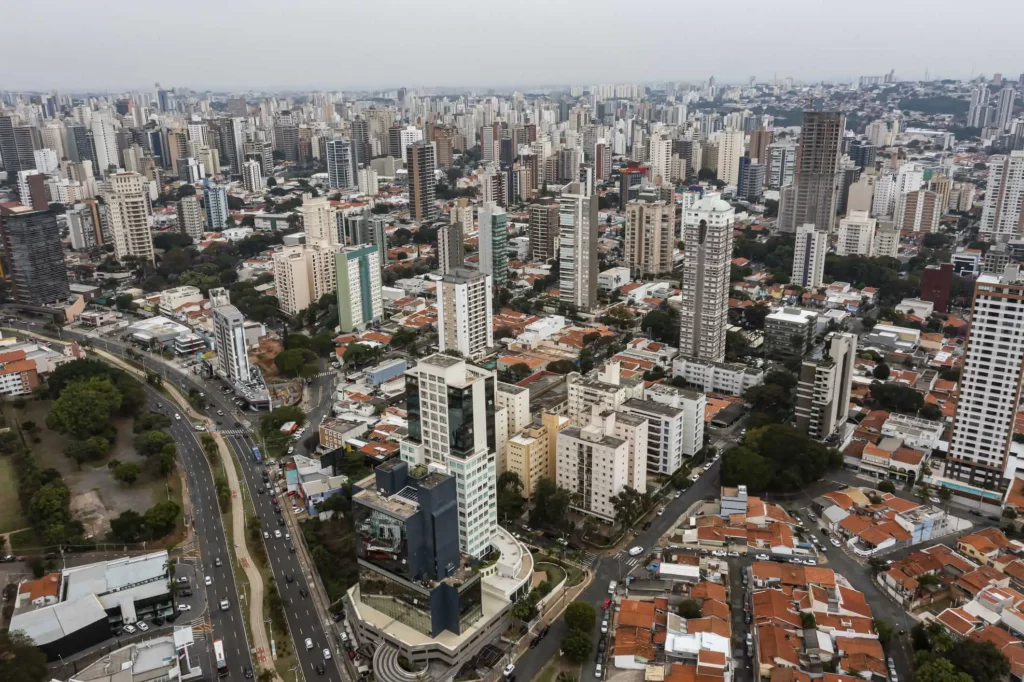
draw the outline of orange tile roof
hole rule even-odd
[[[37,599],[48,597],[57,598],[59,590],[60,575],[55,573],[46,575],[39,579],[23,582],[19,587],[19,594],[26,595],[29,600],[33,601]],[[24,355],[23,351],[16,351],[23,354]]]
[[[959,607],[955,608],[949,608],[940,613],[937,619],[953,632],[960,636],[965,636],[973,630],[980,624],[978,620],[963,609]]]
[[[709,582],[705,581],[701,581],[694,585],[690,590],[689,596],[694,599],[712,599],[720,601],[724,601],[728,598],[724,585]]]
[[[764,665],[773,665],[781,661],[795,666],[799,666],[799,655],[802,643],[801,638],[794,633],[780,627],[772,625],[762,625],[757,628],[757,636],[758,646],[757,651],[760,663]]]

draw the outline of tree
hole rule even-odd
[[[589,635],[583,631],[573,629],[562,639],[561,649],[567,660],[574,664],[579,665],[590,656],[592,649],[592,643]]]
[[[1008,659],[992,643],[979,641],[971,639],[963,639],[956,642],[952,648],[946,655],[950,662],[957,668],[965,673],[975,682],[998,682],[1010,674],[1010,665]]]
[[[131,543],[139,542],[146,538],[147,528],[144,517],[133,510],[126,510],[110,521],[111,531],[112,538],[118,542]]]
[[[535,488],[532,501],[533,507],[530,516],[530,524],[536,527],[546,527],[558,528],[566,526],[570,500],[568,491],[560,488],[549,478],[541,478]]]
[[[882,492],[891,493],[895,493],[895,484],[890,480],[882,480],[878,485],[878,490]]]
[[[744,394],[744,400],[750,404],[753,410],[766,416],[770,421],[780,423],[788,421],[791,408],[791,400],[789,391],[776,384],[764,384],[750,387]]]
[[[52,677],[48,672],[46,655],[24,631],[16,630],[9,632],[0,632],[0,680],[7,682],[44,682]]]
[[[880,381],[885,381],[889,377],[890,373],[890,369],[888,365],[884,363],[878,363],[871,372],[874,378]]]
[[[926,403],[919,409],[918,414],[921,418],[937,421],[942,419],[943,415],[941,409],[937,404],[931,403]]]
[[[169,435],[161,431],[154,430],[143,433],[136,437],[134,445],[138,452],[145,457],[150,457],[161,452],[167,444],[173,445],[174,441]]]
[[[64,454],[75,462],[80,465],[85,462],[94,461],[101,459],[107,455],[109,450],[109,442],[104,438],[99,436],[95,436],[84,440],[73,440],[65,447]]]
[[[872,398],[881,409],[905,413],[915,413],[923,407],[924,401],[923,395],[911,387],[899,384],[873,382],[870,386],[869,390]]]
[[[879,640],[884,646],[888,646],[892,638],[894,630],[892,625],[886,619],[875,619],[873,622]]]
[[[136,481],[141,473],[141,468],[137,463],[131,462],[124,462],[117,465],[112,472],[115,480],[130,486]]]
[[[173,531],[175,527],[181,511],[179,505],[172,501],[165,501],[156,504],[145,512],[144,517],[145,523],[151,534],[155,538],[163,537]]]
[[[281,351],[274,359],[274,363],[278,370],[284,374],[295,376],[300,372],[303,367],[312,357],[312,353],[306,349],[296,348],[296,349]]]
[[[957,670],[955,666],[947,659],[940,657],[934,657],[918,666],[914,672],[914,678],[915,682],[971,682],[971,677],[965,673]]]
[[[577,630],[587,633],[593,631],[596,623],[596,610],[591,604],[581,601],[574,601],[567,606],[565,612],[565,619],[566,623],[571,630]]]
[[[692,599],[685,599],[679,605],[678,612],[681,617],[688,619],[700,618],[702,615],[702,609],[700,604],[696,601]]]
[[[122,395],[109,379],[94,377],[90,379],[69,384],[54,403],[47,417],[47,426],[58,432],[69,434],[76,438],[85,439],[106,432],[110,417],[121,405]]]
[[[364,366],[376,360],[382,354],[379,348],[368,344],[358,343],[350,343],[346,349],[343,356],[344,361],[357,367]]]
[[[619,493],[610,499],[614,506],[616,521],[624,528],[631,527],[644,513],[649,503],[648,497],[629,486],[624,486]]]
[[[801,625],[802,629],[812,629],[816,628],[816,620],[815,616],[813,612],[800,612]]]
[[[569,360],[561,359],[563,360],[557,360],[549,363],[546,369],[551,372],[564,375],[577,370],[577,367]]]
[[[518,519],[523,511],[526,500],[522,497],[523,485],[518,474],[513,471],[506,471],[499,476],[497,483],[497,506],[499,519]]]

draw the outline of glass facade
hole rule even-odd
[[[460,634],[482,617],[482,606],[481,581],[477,579],[462,592],[459,595],[459,620]]]
[[[411,374],[406,376],[406,385],[407,395],[406,402],[407,416],[408,438],[418,443],[422,442],[421,419],[420,390],[418,377]]]
[[[432,624],[430,599],[428,594],[387,576],[361,564],[359,568],[360,600],[365,604],[426,635],[432,635]]]
[[[464,457],[473,453],[475,447],[473,409],[473,393],[471,388],[463,389],[448,386],[447,392],[449,441],[452,454],[457,456]]]
[[[355,504],[353,510],[357,557],[372,563],[398,576],[410,577],[410,568],[408,558],[408,540],[406,523],[402,520],[362,504]]]

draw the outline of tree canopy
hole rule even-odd
[[[590,632],[594,629],[596,622],[596,612],[594,607],[589,603],[582,601],[575,601],[566,606],[565,616],[565,620],[570,629],[574,629],[586,632]]]
[[[742,445],[724,453],[721,474],[721,484],[729,486],[745,484],[752,493],[768,492],[794,492],[819,479],[828,471],[841,464],[841,456],[836,450],[829,448],[805,435],[789,424],[771,424],[748,431]]]
[[[0,632],[0,680],[7,682],[44,682],[52,677],[48,671],[46,655],[36,646],[34,641],[20,629],[10,632]]]

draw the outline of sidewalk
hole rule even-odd
[[[231,510],[232,526],[230,534],[236,557],[250,585],[249,606],[249,631],[252,635],[257,668],[275,671],[270,655],[270,648],[264,623],[263,582],[260,574],[249,555],[245,537],[244,505],[233,455],[219,433],[213,431],[212,436],[217,443],[221,461],[228,481],[232,500]],[[163,387],[189,418],[209,425],[210,420],[193,409],[174,384],[165,382]],[[93,348],[89,350],[145,381],[146,373],[104,350]]]

